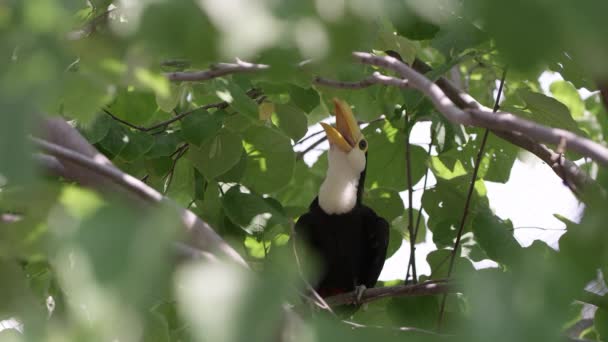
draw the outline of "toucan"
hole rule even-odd
[[[336,127],[321,122],[329,142],[328,169],[325,178],[320,187],[318,195],[309,206],[309,211],[299,217],[295,227],[297,236],[302,238],[308,245],[310,250],[320,258],[321,274],[320,279],[316,284],[315,289],[322,297],[326,297],[355,290],[359,301],[365,289],[375,286],[385,261],[389,238],[389,225],[386,220],[379,216],[369,207],[362,204],[362,199],[366,174],[368,144],[349,105],[342,100],[334,99]]]

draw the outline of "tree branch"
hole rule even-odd
[[[237,73],[249,72],[266,70],[270,68],[270,66],[265,64],[256,64],[242,61],[237,58],[235,63],[220,63],[212,65],[209,70],[184,72],[173,72],[164,74],[171,81],[203,81],[219,77],[230,74]]]
[[[492,130],[494,134],[501,138],[532,153],[549,165],[558,176],[563,179],[567,179],[571,182],[579,189],[586,189],[597,190],[594,186],[587,186],[596,183],[575,164],[565,158],[563,168],[557,166],[558,155],[551,149],[544,145],[540,144],[530,137],[517,132],[513,132]],[[472,97],[457,87],[449,80],[441,76],[435,83],[455,105],[461,109],[476,109],[485,108]],[[411,66],[418,72],[424,74],[432,71],[432,68],[420,60],[416,59]]]
[[[49,140],[31,138],[32,142],[46,153],[55,157],[68,171],[75,167],[79,168],[73,172],[65,174],[66,178],[79,182],[85,180],[82,184],[106,192],[107,185],[110,184],[121,189],[125,192],[132,194],[142,202],[149,204],[163,204],[174,208],[180,216],[182,223],[190,235],[190,242],[197,248],[212,253],[216,253],[246,267],[246,261],[229,245],[207,224],[190,211],[180,207],[170,199],[165,197],[136,178],[124,173],[114,166],[102,155],[98,152],[73,128],[63,121],[63,126],[57,121],[61,119],[46,119],[45,126],[51,130],[45,132]],[[84,171],[88,171],[88,175],[82,176]]]
[[[363,294],[361,299],[358,303],[368,303],[377,300],[389,297],[410,296],[419,296],[434,295],[452,292],[457,292],[457,291],[454,285],[446,280],[438,280],[434,281],[429,281],[422,283],[410,285],[401,285],[386,287],[371,288],[366,290]],[[336,306],[357,303],[357,293],[356,291],[345,293],[325,298],[326,303],[333,307]]]
[[[355,52],[354,57],[361,63],[387,68],[396,72],[403,78],[408,80],[411,87],[415,88],[422,92],[432,101],[436,108],[440,112],[449,120],[454,123],[487,128],[496,131],[516,132],[530,136],[534,140],[547,143],[558,144],[561,140],[565,141],[569,149],[591,158],[604,166],[608,166],[608,149],[604,146],[565,130],[547,127],[518,117],[510,113],[501,113],[495,115],[485,107],[469,110],[463,110],[454,103],[439,86],[407,65],[390,56],[377,56],[369,53]]]
[[[408,88],[409,84],[407,80],[400,79],[382,74],[378,72],[374,72],[369,76],[359,81],[351,82],[341,81],[324,78],[318,76],[313,79],[313,83],[320,85],[337,88],[346,89],[360,89],[369,87],[376,84],[381,84],[403,88]]]

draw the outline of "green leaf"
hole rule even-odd
[[[291,180],[289,184],[278,192],[275,197],[286,207],[294,207],[298,208],[297,216],[307,211],[310,204],[317,195],[321,184],[324,178],[324,169],[322,175],[319,175],[314,172],[304,163],[298,162],[295,166],[293,178]],[[320,163],[316,162],[315,166]],[[324,155],[319,158],[325,157]]]
[[[270,127],[260,126],[253,126],[243,133],[244,146],[248,156],[247,161],[247,166],[242,180],[242,184],[259,193],[268,193],[279,190],[288,184],[292,177],[295,163],[295,156],[291,144],[290,139],[279,131]]]
[[[409,217],[408,208],[405,208],[405,212],[400,216],[394,219],[391,223],[391,228],[398,232],[403,240],[410,240],[408,227],[409,223]],[[416,243],[420,243],[425,241],[426,235],[426,225],[424,217],[420,217],[420,223],[418,227],[418,233],[416,237]],[[417,209],[412,209],[413,219],[413,225],[415,230],[417,220],[420,213]]]
[[[263,198],[255,194],[241,192],[238,186],[233,186],[222,198],[222,202],[226,215],[232,222],[240,227],[250,234],[264,231],[267,227],[267,223],[272,219],[286,224],[287,220],[283,213]]]
[[[110,105],[109,109],[112,114],[132,124],[144,126],[150,123],[157,109],[154,93],[134,90],[121,89],[117,94],[115,102]]]
[[[585,106],[577,90],[572,83],[565,81],[559,80],[554,82],[550,86],[550,90],[553,95],[556,99],[562,103],[567,106],[571,114],[574,119],[580,119],[583,117]]]
[[[165,95],[162,91],[155,91],[156,102],[157,106],[162,110],[166,112],[171,113],[176,107],[178,105],[182,88],[175,84],[168,84],[168,91]],[[166,80],[165,76],[162,74],[163,79]]]
[[[484,212],[475,216],[473,223],[473,231],[479,244],[490,258],[493,260],[506,265],[513,265],[517,256],[521,249],[520,245],[513,236],[513,226],[510,220],[503,220],[496,216],[490,212]]]
[[[439,314],[439,303],[437,299],[432,296],[413,296],[409,297],[399,297],[391,298],[387,305],[387,311],[391,319],[394,324],[403,324],[407,326],[414,326],[421,329],[432,329],[436,326],[435,322]]]
[[[230,106],[242,114],[258,121],[258,107],[255,101],[249,97],[243,89],[235,83],[224,79],[215,79],[213,83],[212,83],[217,97],[224,101],[228,102]]]
[[[400,191],[407,189],[405,146],[405,135],[403,134],[386,122],[382,131],[378,132],[375,130],[365,128],[364,133],[368,141],[367,175],[366,184],[368,188],[382,187]],[[426,171],[426,160],[427,154],[424,149],[415,145],[410,146],[411,155],[410,159],[411,161],[412,183],[415,184],[423,177]]]
[[[459,19],[451,20],[445,24],[441,25],[441,29],[432,41],[431,46],[440,51],[445,57],[457,56],[468,49],[477,47],[489,39],[487,33],[481,30],[475,25],[467,20],[458,18]]]
[[[166,195],[184,207],[186,207],[194,198],[195,187],[194,182],[195,178],[193,164],[189,159],[184,158],[180,158],[175,165],[173,173],[167,181],[165,191]]]
[[[601,307],[599,307],[595,313],[594,322],[594,326],[598,333],[601,340],[605,340],[608,335],[608,309]]]
[[[525,103],[529,112],[522,111],[517,109],[511,110],[506,109],[514,114],[547,126],[568,130],[574,133],[585,136],[586,134],[578,128],[577,124],[573,119],[568,108],[564,104],[553,98],[532,91],[521,89],[517,93]]]
[[[446,279],[447,277],[452,251],[447,249],[438,249],[428,254],[426,259],[431,268],[432,274],[431,279]],[[452,273],[464,278],[468,275],[472,274],[476,271],[473,265],[468,259],[462,257],[456,256]]]
[[[87,122],[79,122],[77,127],[90,144],[94,144],[102,140],[108,133],[112,124],[112,119],[104,113],[96,115],[94,119]]]
[[[286,90],[289,94],[292,103],[304,112],[309,113],[320,104],[320,98],[318,93],[312,88],[305,89],[298,86],[292,85],[288,85]]]
[[[463,211],[470,182],[470,177],[457,177],[449,181],[439,179],[435,187],[426,190],[422,197],[422,205],[424,210],[428,215],[428,227],[433,233],[433,241],[439,248],[453,246],[453,241],[460,226]],[[489,207],[488,200],[484,193],[480,191],[478,184],[483,184],[483,180],[478,180],[469,205],[469,217],[473,217],[479,210],[485,210]],[[469,231],[471,226],[470,219],[465,224],[463,232]]]
[[[374,189],[364,192],[363,203],[371,208],[380,216],[389,222],[393,221],[394,219],[403,214],[404,210],[403,202],[397,191],[391,189],[379,188]]]
[[[111,158],[118,155],[125,147],[128,143],[128,129],[119,124],[113,121],[109,130],[106,135],[99,143],[102,147],[112,154]]]
[[[242,178],[244,174],[247,164],[247,155],[243,152],[237,164],[230,169],[226,172],[217,177],[217,182],[232,183],[239,183]]]
[[[436,25],[421,17],[412,13],[411,15],[404,18],[400,18],[400,20],[392,20],[398,34],[407,38],[414,40],[426,40],[431,39],[438,33],[440,28]]]
[[[306,133],[308,128],[306,114],[298,108],[290,105],[286,105],[276,104],[274,114],[272,118],[273,123],[283,131],[284,133],[295,141],[300,140]]]
[[[217,111],[211,114],[203,109],[196,109],[194,112],[182,119],[180,123],[182,130],[182,134],[185,140],[192,144],[199,146],[215,137],[218,132],[222,127],[222,120],[225,114],[225,111]]]
[[[126,129],[124,132],[123,141],[126,142],[125,146],[121,150],[119,154],[120,157],[127,161],[132,161],[139,158],[152,148],[154,142],[154,138],[148,134],[138,131],[133,131]]]
[[[235,113],[227,116],[224,120],[224,128],[228,129],[236,133],[242,133],[245,131],[257,122],[257,119],[255,120],[243,114],[239,113]]]
[[[200,171],[209,181],[226,172],[236,165],[240,160],[243,150],[240,136],[225,129],[221,129],[215,137],[202,144],[200,148],[191,145],[186,157],[191,160],[196,169]]]
[[[162,133],[164,134],[154,135],[154,142],[151,148],[146,154],[146,158],[167,157],[174,153],[177,149],[179,143],[179,139],[175,133]]]
[[[84,75],[80,73],[71,72],[66,75],[65,86],[62,105],[63,113],[73,118],[78,119],[86,123],[91,120],[101,107],[111,101],[112,95],[105,84],[101,80],[90,75]]]

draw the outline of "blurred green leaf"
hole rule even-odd
[[[148,152],[152,147],[155,142],[154,138],[148,134],[136,130],[134,131],[126,129],[123,132],[125,133],[122,138],[125,145],[120,151],[119,156],[125,160],[130,161],[134,160],[142,156]]]
[[[86,122],[78,122],[78,128],[81,133],[92,145],[100,141],[107,135],[109,130],[111,126],[112,118],[104,113],[95,116],[95,118]]]
[[[300,109],[305,113],[309,113],[320,104],[320,98],[318,94],[314,88],[309,88],[305,89],[295,85],[288,85],[286,90],[289,94],[291,101],[296,107]]]
[[[398,34],[410,39],[415,40],[425,40],[432,39],[436,35],[440,28],[436,25],[421,17],[417,15],[413,14],[408,17],[402,18],[399,20],[392,20]]]
[[[594,326],[598,333],[601,339],[605,339],[605,336],[608,336],[608,310],[605,308],[599,307],[595,313],[594,320]]]
[[[296,106],[276,104],[273,117],[272,118],[273,123],[283,131],[287,135],[295,141],[299,140],[307,133],[307,120],[304,112]]]
[[[117,117],[135,125],[140,125],[144,126],[151,123],[153,116],[157,109],[154,93],[141,91],[142,90],[130,90],[122,88],[118,92],[115,100],[109,107],[110,112]]]

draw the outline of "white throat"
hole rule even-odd
[[[355,167],[353,164],[352,157],[336,148],[331,147],[328,153],[328,168],[326,177],[320,188],[319,195],[319,206],[328,214],[342,214],[350,211],[355,207],[357,199],[357,191],[360,175],[364,167],[365,163],[363,158],[363,168]]]

